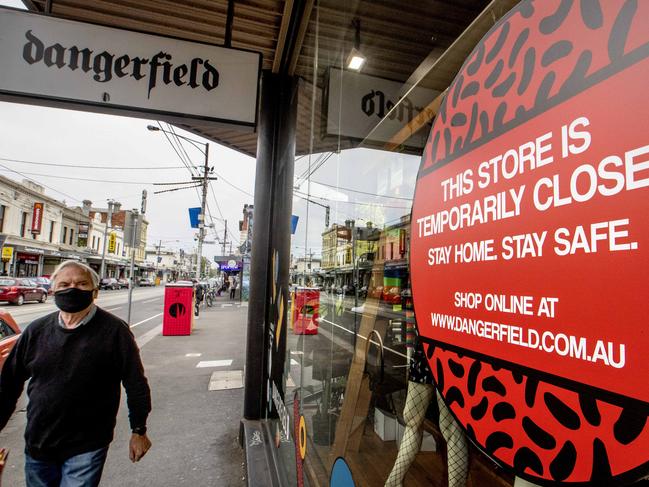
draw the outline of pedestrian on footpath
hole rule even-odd
[[[98,486],[115,427],[122,383],[126,391],[132,435],[129,444],[129,456],[132,462],[138,462],[152,446],[146,432],[146,421],[151,409],[150,391],[134,336],[125,322],[93,304],[98,294],[99,276],[89,266],[75,261],[65,261],[59,265],[52,275],[55,304],[60,310],[33,321],[23,332],[4,365],[0,377],[0,431],[4,428],[14,411],[25,381],[29,380],[26,432],[25,473],[27,487]]]
[[[235,299],[235,297],[237,286],[237,279],[233,277],[230,289],[230,299]]]

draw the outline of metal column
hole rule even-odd
[[[250,268],[250,295],[248,313],[244,404],[244,418],[251,420],[264,419],[267,405],[268,376],[275,378],[283,371],[286,339],[286,328],[290,251],[290,223],[292,206],[298,85],[296,77],[285,76],[265,71],[262,76],[261,99],[254,202],[255,220]],[[283,308],[283,326],[278,344],[274,342],[274,328],[279,320],[277,302],[285,300]],[[269,359],[272,359],[272,370],[268,371]],[[273,269],[273,256],[275,256],[275,269]]]

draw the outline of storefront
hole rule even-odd
[[[628,485],[647,473],[647,404],[636,392],[606,385],[589,375],[620,367],[624,347],[606,351],[609,367],[582,368],[566,357],[560,333],[554,358],[525,353],[501,336],[487,345],[463,337],[473,325],[448,325],[446,336],[433,327],[447,327],[433,321],[437,305],[459,320],[498,320],[502,323],[533,322],[541,329],[552,329],[557,323],[510,309],[500,301],[531,293],[539,301],[558,292],[568,303],[585,298],[555,282],[535,264],[515,260],[543,256],[512,247],[516,225],[493,222],[517,216],[513,203],[527,183],[530,198],[549,202],[532,216],[551,229],[573,209],[561,197],[551,171],[511,187],[504,183],[532,171],[501,155],[512,149],[546,151],[542,138],[549,131],[574,130],[574,139],[585,140],[590,106],[555,108],[580,89],[589,62],[574,71],[564,94],[552,87],[557,72],[538,82],[532,79],[531,65],[556,65],[561,73],[574,67],[560,64],[570,51],[585,48],[571,32],[611,25],[628,13],[629,49],[644,46],[626,66],[644,59],[641,71],[647,73],[647,36],[633,12],[619,13],[624,1],[603,9],[582,1],[582,8],[528,2],[492,5],[483,2],[463,2],[464,18],[453,20],[458,30],[454,45],[442,50],[437,11],[407,4],[371,6],[361,1],[353,8],[331,1],[319,1],[313,15],[306,48],[314,53],[312,72],[322,90],[302,89],[300,104],[310,106],[311,126],[297,124],[296,139],[315,141],[320,150],[296,160],[293,212],[303,222],[291,242],[294,258],[308,258],[307,249],[322,248],[324,288],[303,313],[284,297],[283,290],[271,285],[263,380],[264,438],[272,443],[282,485],[341,486],[418,486],[465,485],[489,486],[534,485]],[[591,272],[598,264],[577,259],[555,268],[562,280],[572,281],[581,265]],[[621,429],[627,413],[634,428],[623,448],[603,422]],[[350,20],[344,42],[336,43],[329,34],[341,15]],[[350,46],[367,57],[360,73],[346,67]],[[584,178],[573,184],[572,196],[582,203],[591,198]],[[388,15],[407,19],[413,29],[406,32],[389,28]],[[556,44],[550,48],[531,32],[540,22],[544,37],[557,30]],[[483,298],[490,294],[490,308],[462,299],[473,290]],[[485,249],[492,231],[503,237],[500,252]],[[388,45],[401,47],[403,56],[386,60]],[[484,209],[495,217],[471,229]],[[566,233],[566,253],[583,251],[584,242],[570,246]],[[296,325],[294,316],[313,316],[313,323]],[[282,278],[273,258],[268,266],[276,281]],[[534,92],[531,101],[521,96],[527,83]],[[445,216],[436,216],[437,209],[451,207],[458,205]],[[500,162],[500,180],[489,182]],[[603,212],[585,204],[578,211]],[[508,136],[517,127],[530,133]],[[475,203],[470,196],[479,190],[482,199]],[[635,239],[645,233],[645,227],[636,227]],[[575,154],[586,145],[574,141]],[[646,161],[646,145],[637,150]],[[554,204],[552,220],[544,212]],[[494,312],[497,294],[502,312]],[[411,43],[421,37],[421,51]],[[608,314],[619,321],[620,311]],[[538,44],[526,44],[528,35]],[[531,221],[520,227],[535,228]],[[488,152],[480,145],[492,143]]]
[[[649,77],[649,2],[629,0],[586,1],[470,0],[415,2],[392,1],[218,2],[219,16],[196,4],[177,19],[165,9],[105,2],[100,13],[69,0],[58,0],[54,17],[81,11],[89,21],[196,38],[193,27],[209,17],[214,24],[199,36],[264,54],[250,57],[264,68],[218,78],[251,86],[243,98],[219,90],[189,105],[186,86],[177,105],[153,113],[257,158],[252,251],[242,434],[250,485],[409,486],[452,485],[519,486],[524,481],[543,486],[631,485],[649,472],[649,403],[646,320],[649,305],[644,293],[649,262],[649,235],[646,212],[649,183],[646,82]],[[305,259],[320,248],[326,288],[299,305],[289,294],[290,255]],[[190,108],[219,106],[253,104],[244,115],[186,113]],[[156,39],[155,52],[186,41]],[[33,272],[33,256],[22,255],[23,272]],[[23,77],[16,76],[11,92],[19,93]],[[291,238],[291,214],[301,222]],[[79,103],[97,106],[96,97]],[[145,265],[137,273],[153,272]]]
[[[17,277],[36,277],[40,276],[43,262],[43,251],[28,251],[16,251],[14,257],[14,275]]]

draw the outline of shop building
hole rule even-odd
[[[124,231],[118,215],[107,229],[106,220],[107,210],[92,208],[91,201],[85,201],[82,207],[71,207],[46,195],[43,187],[30,181],[19,182],[0,176],[0,235],[5,236],[3,247],[2,272],[8,275],[20,277],[50,276],[58,264],[67,259],[81,260],[100,271],[105,238],[106,244],[104,259],[107,277],[124,277],[128,262],[127,255],[128,248],[124,245]],[[145,244],[147,222],[143,219],[141,240],[135,255],[143,257],[139,263],[147,269],[153,265],[144,264],[142,248]]]
[[[121,203],[110,201],[110,208],[94,208],[91,201],[85,200],[83,209],[89,214],[91,221],[87,243],[90,253],[88,260],[91,266],[100,272],[102,259],[105,267],[104,277],[122,278],[127,276],[126,270],[129,266],[129,262],[124,241],[124,229],[120,219],[116,215],[121,209]]]
[[[623,369],[593,362],[593,354],[581,360],[531,346],[519,346],[503,326],[465,332],[462,319],[509,323],[512,312],[479,316],[461,293],[480,286],[480,296],[506,289],[510,298],[532,293],[543,302],[565,295],[567,320],[519,314],[514,318],[549,332],[568,322],[593,340],[593,329],[621,336],[622,344],[649,346],[641,332],[649,308],[628,283],[642,283],[647,271],[646,180],[646,89],[640,82],[649,76],[648,3],[618,0],[583,2],[514,0],[400,1],[211,2],[182,10],[161,0],[145,3],[103,2],[101,11],[70,0],[28,2],[31,9],[69,20],[81,18],[94,23],[177,37],[260,53],[261,74],[236,77],[238,85],[249,82],[254,88],[236,102],[259,100],[251,119],[158,110],[156,116],[257,158],[242,435],[250,485],[379,486],[400,469],[408,486],[439,485],[458,462],[467,465],[472,485],[512,486],[515,474],[542,485],[626,485],[649,472],[649,401],[643,381],[649,372],[640,354]],[[626,221],[626,212],[637,211],[636,241],[625,241],[605,255],[607,267],[595,255],[507,257],[493,254],[488,231],[532,238],[538,222],[571,230],[582,224]],[[291,214],[309,221],[307,240],[323,244],[322,265],[332,286],[354,286],[354,295],[320,293],[295,319],[318,318],[306,332],[288,322]],[[419,365],[428,365],[440,395],[440,415],[424,415],[437,396],[428,383],[422,401],[411,402],[408,360],[414,356],[413,330],[419,330]],[[424,418],[416,433],[429,434],[441,448],[421,447],[414,434],[401,435],[410,403]],[[584,167],[585,153],[592,131],[610,168]],[[583,190],[576,179],[593,179],[625,164],[625,170],[608,179],[624,196],[610,194],[612,186],[592,184]],[[536,187],[537,209],[521,214],[522,188]],[[461,321],[459,327],[434,325],[435,306]],[[468,446],[442,448],[449,423]],[[565,204],[555,181],[562,175],[576,198]],[[416,454],[405,465],[395,460],[403,447]],[[357,235],[358,223],[370,221],[373,227]],[[121,110],[104,97],[105,111]],[[436,216],[439,208],[449,211],[448,221]],[[78,101],[78,105],[98,104],[94,99]],[[594,302],[583,298],[588,293],[601,297]],[[457,228],[468,219],[479,224]],[[467,213],[466,201],[479,209]],[[621,239],[634,233],[614,233]]]
[[[0,175],[0,234],[5,235],[3,255],[3,273],[14,276],[33,277],[50,274],[58,263],[69,255],[70,249],[62,247],[64,240],[68,235],[66,229],[77,228],[80,219],[83,215],[77,213],[72,216],[64,204],[45,195],[43,187],[27,180],[20,183]],[[70,218],[65,218],[66,213]]]
[[[146,251],[145,261],[149,262],[153,262],[155,275],[163,282],[178,280],[180,261],[180,256],[177,250],[161,248],[163,247],[148,248]]]
[[[321,260],[319,257],[309,256],[307,257],[298,257],[293,259],[291,276],[292,274],[291,282],[297,286],[314,287],[324,287],[324,276],[321,267]]]

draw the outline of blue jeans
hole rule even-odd
[[[76,455],[62,462],[36,460],[25,454],[26,487],[95,487],[99,485],[108,450],[108,446],[97,450]]]

